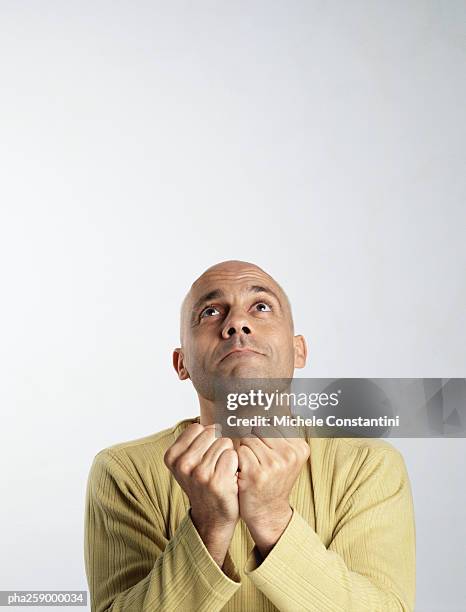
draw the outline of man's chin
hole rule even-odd
[[[224,413],[225,418],[229,411],[226,409],[227,399],[228,395],[235,394],[248,394],[252,391],[272,392],[276,390],[276,374],[271,372],[263,367],[243,367],[241,364],[236,366],[216,373],[214,387],[215,391],[214,394],[215,400],[220,411]]]
[[[271,375],[267,368],[262,367],[258,365],[256,367],[252,364],[244,364],[238,363],[229,368],[219,369],[218,373],[221,377],[230,378],[240,379],[242,378],[247,379],[266,378],[270,378]]]

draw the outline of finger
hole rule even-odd
[[[288,437],[282,437],[284,433],[283,428],[277,427],[272,428],[276,433],[276,437],[271,437],[263,438],[258,435],[258,439],[269,449],[274,451],[280,455],[287,455],[290,451],[296,453],[301,460],[305,460],[310,454],[310,448],[308,443],[304,438]],[[253,434],[255,429],[253,428]]]
[[[287,445],[292,444],[291,439],[286,436],[286,431],[280,427],[270,426],[265,427],[253,427],[251,433],[255,435],[268,447],[278,451],[285,448]]]
[[[236,473],[238,469],[238,456],[237,452],[233,449],[228,449],[223,451],[220,455],[216,464],[215,470],[215,474],[220,477],[224,476],[229,477],[236,477]]]
[[[211,475],[215,472],[217,462],[220,456],[224,451],[228,450],[233,449],[233,443],[231,439],[222,437],[216,440],[207,450],[204,454],[202,458],[201,463]]]
[[[241,438],[240,444],[246,446],[251,449],[257,458],[259,464],[263,466],[267,465],[267,454],[270,450],[264,442],[255,435],[251,433]]]
[[[179,435],[175,441],[167,450],[164,458],[166,464],[175,462],[188,448],[191,444],[201,433],[205,431],[205,427],[198,423],[192,423]]]
[[[206,451],[218,438],[216,435],[214,425],[206,427],[191,443],[190,446],[186,449],[185,454],[189,454],[190,458],[200,461]]]

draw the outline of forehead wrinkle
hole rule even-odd
[[[200,284],[207,279],[207,282],[222,284],[221,283],[226,280],[228,281],[232,280],[238,283],[245,282],[248,278],[253,283],[259,279],[265,278],[281,291],[281,288],[275,280],[269,275],[260,269],[250,268],[247,270],[242,270],[241,272],[235,271],[222,271],[218,270],[207,271],[196,280],[191,287],[191,291],[195,290],[196,286]]]
[[[213,271],[205,273],[194,282],[190,292],[196,294],[195,285],[202,284],[203,280],[207,285],[206,290],[199,299],[195,301],[193,307],[194,311],[198,305],[205,299],[213,299],[217,297],[223,296],[225,292],[222,288],[223,283],[233,280],[235,285],[243,284],[249,280],[249,284],[247,288],[241,288],[241,292],[247,291],[251,291],[253,287],[259,287],[263,286],[266,291],[274,293],[273,289],[276,289],[278,293],[284,295],[284,293],[282,289],[271,276],[260,270],[261,274],[253,273],[257,271],[253,268],[245,272],[239,273],[233,271],[228,273]],[[279,297],[276,294],[276,298],[281,305]],[[209,291],[209,285],[214,287]],[[210,293],[215,294],[210,298]],[[266,286],[271,284],[271,288]]]

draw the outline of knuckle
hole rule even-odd
[[[231,462],[234,458],[235,460],[236,465],[238,464],[238,460],[237,455],[235,450],[233,449],[228,448],[228,449],[223,450],[220,455],[220,457],[222,457],[228,462]],[[228,463],[227,465],[231,465],[232,464]]]
[[[188,455],[179,458],[176,462],[176,470],[181,474],[186,476],[190,474],[194,466],[193,463],[193,459]]]
[[[199,484],[206,485],[209,481],[209,475],[208,473],[202,465],[198,465],[193,469],[192,473],[192,477],[195,482]]]
[[[164,461],[165,465],[170,469],[173,463],[173,452],[171,448],[170,448],[165,452],[164,457]]]
[[[257,470],[252,473],[252,479],[258,487],[261,487],[265,482],[267,477],[265,471],[261,470]]]
[[[284,454],[284,459],[286,464],[289,465],[294,465],[297,459],[297,455],[295,449],[290,447]]]
[[[219,438],[214,444],[224,449],[224,452],[228,450],[232,450],[234,447],[232,440],[229,438]]]

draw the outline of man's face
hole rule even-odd
[[[182,378],[190,377],[198,393],[207,399],[213,399],[213,377],[260,378],[291,378],[295,367],[304,367],[301,363],[296,364],[296,339],[293,334],[292,318],[285,295],[275,281],[258,267],[230,263],[226,265],[219,264],[206,272],[195,282],[187,299],[183,313],[182,328],[183,344],[182,349],[183,365],[187,375]]]

